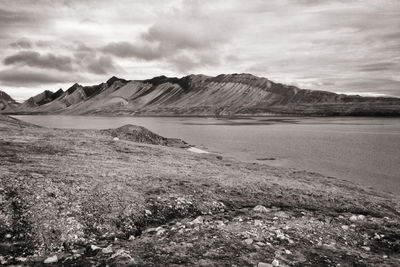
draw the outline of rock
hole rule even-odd
[[[9,239],[13,236],[10,234],[6,234],[5,237],[7,239]]]
[[[279,261],[276,259],[275,258],[272,262],[272,266],[279,266]]]
[[[116,258],[119,257],[117,258],[122,258],[131,260],[133,259],[125,250],[121,249],[120,249],[109,258],[111,259]]]
[[[26,262],[27,260],[27,258],[23,257],[17,257],[14,259],[20,262]]]
[[[362,246],[362,250],[363,249],[366,251],[370,251],[371,250],[370,247],[364,246]]]
[[[386,255],[381,256],[385,259],[389,257]]]
[[[112,246],[113,245],[109,245],[108,247],[102,249],[102,253],[107,254],[113,253]]]
[[[262,221],[260,220],[255,220],[254,223],[255,226],[261,226],[262,225]]]
[[[251,245],[253,243],[253,239],[249,238],[245,239],[244,241],[247,245]]]
[[[286,218],[289,218],[290,217],[286,212],[282,211],[279,211],[274,214],[276,217]]]
[[[129,239],[130,241],[135,240],[135,236],[134,235],[130,235],[132,236],[129,236]]]
[[[285,248],[285,253],[289,255],[293,254],[292,253],[292,252],[286,249]]]
[[[146,209],[145,212],[146,215],[152,215],[152,212],[151,211]]]
[[[271,212],[271,209],[265,208],[267,207],[260,205],[258,205],[254,207],[253,210],[253,211],[261,213],[267,213]]]
[[[202,224],[203,222],[204,221],[202,216],[198,216],[197,218],[190,222],[193,224]]]
[[[355,215],[353,215],[348,219],[353,222],[357,221],[357,216]]]
[[[268,263],[260,262],[259,262],[257,266],[258,267],[272,267],[273,265]]]
[[[359,220],[364,220],[365,218],[365,216],[363,215],[358,215],[357,218]]]
[[[49,257],[46,259],[44,261],[45,264],[54,263],[58,262],[58,258],[57,255],[55,255],[50,257]]]
[[[95,245],[92,245],[90,246],[91,250],[95,251],[96,250],[100,250],[101,248]]]
[[[119,141],[119,138],[118,137],[114,137],[113,140],[114,141]]]
[[[341,228],[345,230],[348,230],[349,228],[349,226],[347,225],[342,225]]]
[[[256,243],[258,246],[262,246],[261,247],[266,245],[266,244],[262,242],[258,242]]]

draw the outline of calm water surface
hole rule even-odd
[[[208,118],[145,117],[101,117],[79,116],[30,116],[13,116],[22,120],[46,127],[63,128],[96,129],[112,128],[124,125],[129,123],[143,126],[163,136],[180,138],[198,147],[239,159],[278,166],[292,167],[297,169],[318,172],[326,175],[344,179],[385,191],[392,192],[396,194],[400,193],[400,119],[394,118],[300,118],[296,117],[278,118],[274,117],[266,118],[252,118],[229,120],[220,120]],[[276,160],[256,161],[261,158],[276,158]]]

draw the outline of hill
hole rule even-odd
[[[20,105],[15,100],[6,93],[2,91],[0,91],[0,112],[3,111],[13,111]]]
[[[104,83],[92,86],[83,86],[76,84],[64,92],[60,90],[53,94],[45,92],[28,100],[19,108],[17,112],[34,113],[49,113],[72,114],[126,115],[185,116],[231,116],[280,114],[295,115],[316,115],[320,116],[341,115],[366,116],[372,115],[393,116],[400,116],[400,99],[387,97],[366,97],[338,94],[324,91],[308,90],[273,82],[266,78],[259,77],[249,74],[223,74],[215,77],[200,75],[191,75],[180,78],[173,78],[161,76],[146,80],[129,81],[113,77]]]

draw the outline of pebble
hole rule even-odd
[[[119,141],[119,138],[118,137],[114,137],[113,140],[114,141]]]
[[[371,250],[370,247],[364,246],[361,247],[366,251],[370,251]]]
[[[267,207],[260,205],[258,205],[254,207],[253,210],[253,211],[261,213],[267,213],[271,212],[271,209],[265,208]]]
[[[272,266],[279,266],[279,261],[276,259],[274,259],[272,263]]]
[[[244,242],[249,245],[253,243],[253,239],[249,238],[247,239],[245,239]]]
[[[285,248],[285,253],[289,255],[293,253],[292,252],[286,249]]]
[[[254,223],[255,226],[261,226],[262,225],[262,221],[260,220],[255,220]]]
[[[268,263],[260,262],[259,262],[257,266],[258,267],[272,267],[273,265]]]
[[[11,234],[7,234],[6,233],[5,238],[9,239],[13,236]]]
[[[95,251],[96,250],[102,249],[101,248],[95,245],[91,245],[90,249],[91,247],[91,250]]]
[[[53,255],[55,256],[49,257],[46,259],[44,261],[45,264],[54,263],[58,262],[58,258],[57,255]]]
[[[342,229],[347,230],[349,229],[349,226],[347,225],[342,225],[342,227],[341,225]]]
[[[135,236],[133,235],[132,234],[129,238],[130,241],[135,240]]]
[[[102,253],[107,254],[113,253],[112,246],[113,245],[109,245],[108,247],[102,249]]]
[[[197,218],[190,222],[193,224],[202,224],[203,222],[204,221],[202,216],[198,216]]]

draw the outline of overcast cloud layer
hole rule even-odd
[[[304,88],[370,95],[385,95],[400,96],[400,1],[396,0],[251,0],[247,1],[233,0],[82,0],[78,1],[66,0],[0,0],[0,88],[20,101],[46,89],[54,91],[61,87],[65,89],[75,82],[89,85],[103,82],[113,75],[128,79],[142,79],[160,75],[181,76],[191,73],[214,75],[222,73],[250,73],[284,83],[295,85]]]

